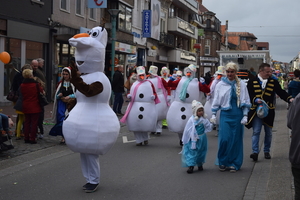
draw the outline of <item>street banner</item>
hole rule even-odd
[[[143,25],[142,29],[143,27],[142,31],[142,34],[144,38],[148,38],[151,37],[151,10],[143,10],[143,20],[142,27]]]

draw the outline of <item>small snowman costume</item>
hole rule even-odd
[[[165,81],[165,84],[163,83],[162,78],[157,75],[158,67],[151,65],[148,72],[150,76],[149,75],[148,80],[152,82],[155,88],[157,95],[159,99],[160,103],[156,104],[157,116],[157,118],[156,133],[159,135],[162,131],[162,120],[166,119],[167,112],[169,107],[168,98],[168,93],[166,88],[164,87],[168,85],[167,84]],[[155,133],[155,132],[152,132],[152,134]]]
[[[102,27],[95,27],[88,33],[81,33],[76,35],[69,39],[70,46],[76,47],[75,56],[76,64],[82,75],[78,75],[77,70],[72,68],[72,77],[71,82],[77,89],[76,93],[77,103],[63,122],[63,132],[67,145],[72,151],[81,153],[81,162],[82,172],[87,182],[83,189],[87,192],[94,192],[97,188],[100,181],[100,173],[99,154],[103,155],[113,146],[117,139],[120,129],[120,124],[116,115],[108,104],[111,93],[111,84],[107,77],[104,73],[105,49],[107,42],[107,31]]]
[[[168,111],[167,116],[168,129],[173,132],[178,133],[180,141],[180,145],[183,145],[181,140],[184,129],[187,122],[189,118],[192,114],[192,110],[191,105],[192,101],[195,100],[199,101],[200,97],[200,91],[206,93],[210,92],[208,85],[200,83],[196,77],[194,79],[197,67],[192,64],[184,69],[184,75],[180,80],[172,81],[170,80],[167,85],[172,88],[176,88],[175,98],[170,107]]]
[[[130,92],[127,96],[131,100],[128,106],[124,115],[119,122],[126,123],[128,130],[134,132],[135,137],[137,146],[141,146],[143,142],[146,146],[148,143],[148,138],[149,140],[148,132],[152,132],[156,131],[157,115],[155,104],[160,102],[157,95],[154,86],[149,80],[145,80],[146,76],[145,69],[142,65],[136,68],[137,74],[137,81],[135,81],[131,87]]]

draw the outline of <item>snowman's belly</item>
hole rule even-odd
[[[140,132],[155,132],[156,130],[157,116],[155,105],[153,102],[134,102],[129,114],[126,120],[126,123],[129,131]]]
[[[189,103],[185,103],[177,101],[173,101],[168,111],[167,116],[168,129],[173,132],[179,133],[183,133],[185,126],[188,120],[192,115],[192,111],[191,104]]]
[[[63,123],[63,133],[66,140],[66,143],[71,150],[75,152],[85,153],[92,154],[99,154],[104,155],[114,144],[118,136],[120,129],[120,125],[119,121],[117,117],[108,104],[104,103],[91,104],[83,102],[79,102],[73,109],[69,114],[69,115]]]

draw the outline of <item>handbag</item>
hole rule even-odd
[[[46,97],[43,93],[39,92],[39,86],[40,85],[36,84],[38,93],[39,102],[41,106],[42,107],[43,107],[49,104],[49,103]]]
[[[15,102],[18,100],[18,92],[17,91],[13,91],[11,88],[10,90],[6,98],[6,99],[10,101]]]
[[[256,108],[257,116],[262,119],[263,118],[265,118],[268,114],[269,108],[266,102],[262,100],[262,103],[258,105],[257,110]]]

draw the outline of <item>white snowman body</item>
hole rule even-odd
[[[179,82],[176,88],[175,92],[176,92],[174,101],[172,103],[168,111],[167,116],[168,129],[173,132],[178,133],[183,133],[186,124],[188,120],[192,114],[192,101],[195,100],[199,101],[200,95],[199,87],[199,83],[197,78],[193,78],[190,82],[187,88],[185,101],[181,101],[179,97],[184,83],[187,79],[187,77],[183,76],[181,80]]]
[[[159,77],[155,77],[153,78],[149,78],[148,80],[152,82],[155,88],[158,98],[160,101],[160,103],[156,104],[157,116],[157,120],[161,120],[166,119],[166,117],[168,110],[169,107],[168,107],[166,98],[164,94],[163,90],[165,90],[164,86],[162,84],[162,88],[158,88],[158,81],[161,81],[161,78]],[[167,94],[167,91],[164,92]]]
[[[132,106],[131,109],[126,120],[126,124],[128,128],[129,131],[136,132],[151,132],[156,131],[157,115],[157,114],[156,108],[154,100],[150,97],[153,97],[153,90],[150,81],[144,81],[140,84],[139,85],[140,81],[135,81],[132,86],[130,90],[130,94],[134,95],[134,91],[137,86],[138,86],[136,93],[134,97],[132,95],[131,99],[135,99],[129,103],[133,105]],[[129,105],[128,105],[127,109],[131,106]]]
[[[79,71],[86,74],[81,76],[84,82],[89,85],[95,82],[100,82],[103,86],[103,90],[101,93],[88,97],[86,96],[78,90],[76,92],[77,103],[63,122],[63,132],[67,145],[72,151],[81,153],[92,154],[105,154],[115,143],[119,134],[120,128],[120,124],[116,115],[108,104],[111,93],[111,84],[107,77],[103,72],[104,68],[105,52],[105,48],[107,41],[107,31],[101,27],[95,27],[90,32],[90,36],[71,38],[69,41],[72,46],[76,47],[75,58]],[[83,61],[79,65],[78,61]]]

